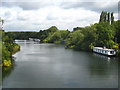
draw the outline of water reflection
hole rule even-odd
[[[109,57],[102,55],[94,53],[92,54],[91,55],[93,59],[93,61],[92,59],[89,63],[89,67],[88,67],[90,71],[91,76],[99,76],[97,75],[102,76],[104,75],[105,77],[106,75],[109,76],[111,75],[109,74],[113,74],[111,73],[115,72],[117,73],[113,73],[117,75],[118,73],[117,74],[118,68],[118,59],[117,61],[115,57]]]
[[[109,61],[111,58],[112,60],[117,58],[114,57],[111,57],[103,55],[97,54],[98,53],[93,53],[93,55],[99,58],[103,59],[107,59]]]

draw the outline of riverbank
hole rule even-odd
[[[19,50],[20,52],[20,46],[18,44],[15,43],[8,45],[9,44],[5,45],[7,44],[2,45],[2,50],[3,48],[2,53],[2,62],[4,67],[8,67],[12,65],[12,55],[18,52]]]
[[[0,34],[2,35],[2,38],[0,42],[0,49],[1,53],[0,54],[2,58],[1,59],[1,65],[4,67],[10,67],[12,64],[12,55],[19,51],[20,51],[20,46],[17,44],[15,42],[10,36],[7,36],[3,30],[0,30]]]

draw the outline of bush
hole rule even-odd
[[[46,40],[43,40],[43,43],[48,43],[48,40],[44,39]]]
[[[92,50],[94,47],[95,46],[91,43],[89,46],[90,49]]]
[[[3,66],[7,67],[11,66],[11,60],[3,60]]]
[[[75,45],[73,45],[68,47],[71,49],[75,48]]]
[[[60,41],[54,41],[55,44],[60,44]]]
[[[112,48],[116,50],[120,47],[117,45],[113,45],[113,47]]]

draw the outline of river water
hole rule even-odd
[[[49,44],[41,44],[33,42],[27,41],[17,41],[17,43],[21,46],[21,50],[13,56],[15,57],[14,66],[10,69],[6,70],[8,71],[3,70],[3,88],[117,88],[118,86],[118,59],[120,58],[111,58],[89,52],[79,51],[75,51],[71,49],[65,49],[63,45]]]

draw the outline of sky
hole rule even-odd
[[[6,31],[35,31],[44,30],[50,28],[51,26],[55,26],[59,28],[57,29],[64,30],[68,30],[72,31],[74,27],[83,27],[88,26],[95,23],[99,22],[100,13],[103,11],[111,12],[115,12],[114,13],[115,20],[118,20],[118,0],[2,0],[0,7],[0,17],[5,20],[4,21],[3,29]]]

